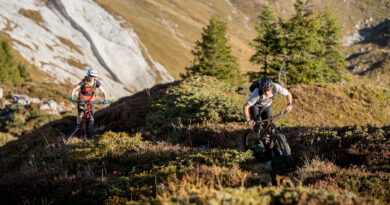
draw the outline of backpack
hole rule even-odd
[[[249,89],[250,89],[250,92],[253,92],[255,89],[259,87],[259,83],[257,79],[256,81],[254,81],[251,85]]]

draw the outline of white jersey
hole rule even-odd
[[[273,83],[274,88],[274,92],[273,92],[268,96],[265,95],[267,94],[264,94],[260,96],[258,88],[257,88],[253,91],[251,95],[248,99],[246,103],[250,105],[251,106],[255,105],[257,102],[260,106],[261,107],[267,107],[271,105],[272,103],[272,99],[273,99],[275,94],[278,93],[284,96],[287,96],[289,91],[278,84],[277,83]]]

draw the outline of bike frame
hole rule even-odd
[[[283,115],[288,112],[285,110],[280,113],[276,115],[271,117],[268,119],[256,121],[256,123],[261,125],[264,121],[265,122],[267,123],[265,128],[263,128],[259,135],[259,136],[263,136],[267,131],[271,129],[271,128],[275,129],[279,128],[275,125],[274,119],[275,119]],[[270,133],[272,137],[273,135],[272,130]]]
[[[274,132],[282,133],[281,132],[275,130],[279,129],[278,128],[275,124],[274,120],[279,117],[287,113],[287,111],[285,110],[273,116],[268,119],[260,120],[256,121],[256,124],[259,124],[261,129],[258,133],[255,133],[255,132],[252,128],[251,131],[252,132],[254,137],[261,137],[259,138],[254,138],[255,141],[259,140],[262,141],[262,142],[267,150],[270,150],[271,148],[272,142],[278,140],[273,138],[278,134]],[[269,141],[269,143],[265,143],[263,138],[262,138],[268,131],[270,136]],[[246,145],[244,145],[244,149],[247,149]],[[265,126],[262,126],[263,123],[266,123]]]
[[[91,112],[91,108],[93,104],[103,104],[103,102],[90,102],[82,101],[78,100],[77,103],[85,103],[87,107],[88,108],[84,110],[82,118],[81,118],[82,130],[81,134],[83,135],[84,140],[86,140],[88,133],[88,131],[90,120],[94,121],[94,117]]]

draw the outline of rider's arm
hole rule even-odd
[[[254,123],[250,118],[249,110],[250,106],[248,103],[245,103],[243,107],[243,109],[244,115],[248,125],[254,126],[253,125]]]
[[[80,85],[76,85],[76,87],[72,90],[71,97],[73,97],[76,91],[80,89],[82,87]]]
[[[99,88],[102,92],[104,97],[104,100],[107,100],[107,96],[106,92],[103,87],[104,86],[99,86]]]
[[[290,92],[289,91],[287,97],[286,95],[287,105],[286,110],[289,112],[292,108],[292,96]]]

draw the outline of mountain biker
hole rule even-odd
[[[272,116],[272,110],[271,106],[274,96],[278,93],[286,97],[287,103],[286,111],[289,112],[292,108],[292,96],[290,92],[277,83],[273,83],[269,77],[264,76],[259,80],[252,84],[251,89],[253,91],[251,95],[246,102],[243,107],[245,117],[248,125],[252,126],[255,133],[259,133],[260,128],[260,124],[256,123],[256,121],[268,119]],[[285,161],[284,166],[288,170],[292,170],[294,166],[294,162],[290,153],[283,157],[284,161]],[[265,149],[263,145],[257,144],[254,148],[255,153],[260,154],[261,158],[263,158],[265,153]],[[260,140],[260,135],[256,137]]]
[[[93,102],[95,99],[95,89],[98,88],[103,92],[104,98],[103,104],[108,104],[106,92],[100,82],[95,78],[98,76],[98,72],[95,68],[90,67],[87,72],[87,76],[84,77],[78,85],[76,85],[72,91],[70,100],[73,102],[77,101],[74,97],[75,91],[80,90],[78,97],[78,108],[77,123],[76,130],[81,130],[81,125],[80,125],[82,114],[84,111],[84,107],[87,102]],[[92,103],[91,108],[91,113],[93,117],[94,110],[94,106]]]
[[[244,115],[248,125],[250,125],[254,130],[257,134],[260,128],[260,125],[254,122],[260,120],[269,119],[272,115],[272,109],[271,107],[272,101],[276,94],[278,93],[286,97],[287,105],[286,109],[288,113],[292,108],[292,96],[290,92],[277,83],[273,83],[269,77],[264,76],[259,80],[255,83],[255,88],[243,107]]]

